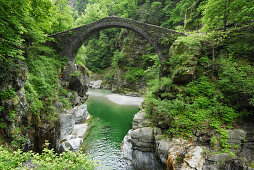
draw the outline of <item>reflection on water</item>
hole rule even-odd
[[[128,106],[124,105],[119,105],[110,101],[105,95],[94,95],[90,93],[89,97],[86,103],[87,103],[89,113],[94,117],[90,123],[91,129],[84,143],[84,148],[86,153],[89,153],[92,158],[96,160],[100,160],[101,167],[97,169],[131,169],[127,164],[125,160],[121,158],[120,146],[123,139],[126,134],[131,127],[131,123],[134,115],[138,110],[138,106],[132,105]]]

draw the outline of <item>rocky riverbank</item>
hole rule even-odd
[[[88,123],[85,121],[90,119],[90,115],[87,110],[87,106],[86,104],[82,104],[82,105],[74,107],[74,108],[67,110],[62,114],[60,114],[59,125],[60,123],[59,130],[59,136],[57,140],[57,151],[60,152],[66,151],[68,149],[75,152],[79,150],[83,142],[83,139],[87,132],[88,127]]]
[[[191,170],[202,169],[206,170],[233,169],[253,170],[253,163],[254,147],[253,143],[254,139],[254,135],[253,130],[250,125],[246,125],[240,129],[229,130],[229,134],[228,143],[237,146],[229,152],[216,152],[210,145],[206,145],[200,141],[204,138],[206,132],[202,132],[200,131],[195,133],[195,141],[191,140],[186,140],[178,138],[168,138],[162,135],[161,128],[153,127],[150,121],[146,119],[143,109],[134,116],[132,128],[125,137],[123,141],[123,157],[132,162],[136,169],[158,170],[159,169],[179,169],[183,170],[187,169]]]

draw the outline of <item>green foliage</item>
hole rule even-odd
[[[77,55],[75,59],[75,63],[77,64],[81,64],[86,65],[87,56],[86,55],[86,51],[84,45],[82,45],[77,54]]]
[[[69,102],[62,98],[68,98],[66,90],[61,87],[59,83],[59,76],[61,72],[61,69],[63,66],[64,59],[60,58],[53,54],[48,54],[48,56],[42,56],[38,55],[41,51],[36,47],[32,50],[27,58],[27,63],[29,71],[28,80],[25,84],[26,98],[29,103],[29,112],[39,117],[44,117],[41,115],[45,115],[54,117],[56,110],[53,104],[56,101],[64,101],[63,106],[65,108],[69,108],[70,106]]]
[[[149,55],[144,55],[142,56],[144,63],[143,68],[147,68],[145,70],[145,77],[148,81],[150,80],[157,79],[159,74],[160,63],[159,58],[157,54],[151,54]]]
[[[219,77],[218,86],[222,89],[223,93],[227,96],[227,100],[233,101],[232,105],[237,104],[239,108],[240,107],[245,106],[248,102],[254,106],[251,102],[253,100],[254,96],[254,67],[250,65],[240,65],[232,58],[221,58],[219,61],[218,75]],[[241,98],[238,97],[241,96]]]
[[[236,121],[239,115],[233,108],[225,105],[222,101],[224,96],[221,92],[217,90],[216,85],[211,82],[208,77],[202,77],[197,80],[189,83],[186,87],[182,87],[181,92],[174,97],[172,93],[174,87],[175,88],[172,84],[172,80],[164,77],[160,83],[155,81],[148,90],[148,94],[145,100],[145,107],[146,111],[150,116],[155,123],[164,122],[169,127],[168,132],[171,135],[175,136],[182,135],[180,136],[190,137],[192,134],[194,129],[198,129],[204,127],[208,123],[209,126],[205,128],[214,128],[219,130],[223,124],[230,126]],[[224,148],[227,145],[224,145],[225,141],[221,143]],[[172,96],[174,99],[169,100]],[[222,130],[218,131],[221,132]]]
[[[0,94],[0,98],[1,100],[10,99],[16,95],[16,93],[13,88],[10,88],[4,91],[1,91]]]
[[[209,30],[213,30],[219,28],[224,28],[224,32],[229,24],[235,24],[233,25],[247,23],[252,21],[254,17],[254,2],[252,1],[240,0],[208,0],[207,4],[204,7],[203,16],[202,20],[205,25],[204,29]]]
[[[1,79],[6,79],[16,65],[17,60],[24,60],[24,49],[27,45],[33,41],[40,42],[45,42],[45,35],[43,31],[45,31],[49,29],[51,25],[50,17],[52,8],[52,4],[50,0],[39,0],[35,1],[29,0],[19,0],[15,1],[0,1],[0,14],[1,12],[0,21],[0,32],[1,36],[0,41],[0,52],[1,74]]]
[[[101,31],[100,36],[98,41],[94,39],[90,40],[87,46],[86,47],[86,55],[89,60],[87,61],[87,65],[88,69],[94,72],[98,72],[101,70],[106,68],[110,66],[111,62],[111,57],[109,51],[108,39],[107,35],[102,32]]]
[[[0,129],[4,129],[6,127],[6,123],[4,119],[2,117],[0,120]]]
[[[124,66],[126,64],[124,58],[125,60],[125,56],[124,53],[123,53],[118,50],[116,50],[112,59],[112,64],[111,65],[114,69],[117,65],[122,66]]]
[[[129,83],[133,83],[138,82],[140,78],[144,77],[145,73],[144,70],[136,67],[131,67],[129,71],[124,75],[124,79],[125,77]]]
[[[191,7],[191,6],[196,4],[197,3],[193,0],[184,0],[177,2],[179,3],[175,3],[173,2],[168,0],[167,2],[166,0],[166,4],[162,11],[163,12],[164,12],[167,17],[167,18],[162,24],[162,26],[165,26],[171,28],[181,25],[184,26],[184,22],[185,16],[187,9]]]
[[[54,17],[52,18],[53,20],[52,28],[53,32],[59,32],[64,31],[73,27],[74,20],[73,17],[73,10],[68,4],[68,0],[53,0],[54,5],[54,14],[53,12]]]
[[[90,170],[95,168],[96,164],[95,162],[91,160],[88,156],[80,152],[74,153],[70,151],[65,152],[60,154],[61,155],[56,154],[53,149],[49,149],[47,148],[48,144],[46,142],[46,146],[43,151],[42,154],[35,153],[31,151],[27,152],[23,152],[19,150],[12,152],[4,147],[0,145],[0,168],[3,169],[30,169],[29,165],[34,167],[36,169],[86,169]],[[25,166],[27,162],[28,166]]]
[[[106,7],[104,4],[100,4],[97,3],[93,4],[87,4],[85,11],[81,15],[75,22],[76,27],[77,26],[80,26],[100,19],[108,16],[107,8]]]
[[[145,22],[157,25],[160,25],[161,23],[164,18],[164,14],[163,12],[159,12],[158,14],[158,11],[162,10],[163,6],[163,2],[159,2],[159,1],[152,2],[146,1],[145,4],[142,5],[139,10],[141,11],[140,14],[141,12],[140,18]],[[150,12],[145,12],[145,11],[149,11]]]

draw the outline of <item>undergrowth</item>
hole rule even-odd
[[[46,143],[45,149],[44,147],[42,154],[35,153],[31,151],[27,152],[24,152],[20,150],[14,151],[12,151],[5,147],[1,145],[0,146],[0,169],[6,170],[9,169],[43,169],[47,170],[64,169],[85,169],[87,170],[94,169],[97,164],[97,163],[93,161],[86,155],[80,152],[75,153],[70,151],[64,152],[59,155],[55,153],[53,149],[48,149],[49,143]]]

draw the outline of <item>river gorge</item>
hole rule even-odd
[[[124,137],[131,128],[133,117],[138,111],[138,107],[143,100],[141,97],[136,97],[124,96],[116,94],[112,94],[110,91],[93,89],[88,91],[89,96],[86,102],[88,110],[93,119],[89,123],[89,131],[87,136],[83,143],[83,147],[84,152],[89,154],[93,160],[98,160],[101,166],[98,166],[97,169],[131,169],[132,167],[127,161],[123,159],[121,155],[121,151],[120,147]]]

